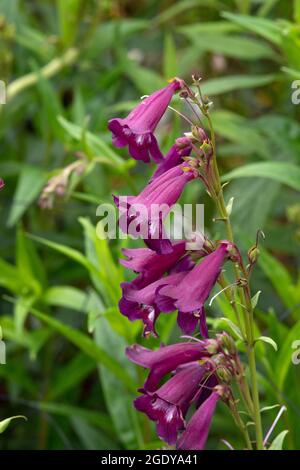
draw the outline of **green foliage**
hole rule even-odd
[[[300,275],[299,271],[300,213],[300,142],[299,107],[291,103],[292,81],[300,78],[299,40],[300,2],[296,0],[237,1],[191,0],[160,2],[156,0],[111,0],[103,2],[69,0],[21,2],[1,0],[0,61],[1,79],[7,83],[7,103],[0,108],[0,176],[7,184],[0,194],[1,238],[0,257],[0,331],[6,346],[6,364],[0,364],[1,402],[0,449],[148,449],[161,447],[151,425],[133,409],[132,401],[144,379],[144,373],[126,360],[124,349],[135,341],[155,347],[178,338],[175,315],[166,315],[159,319],[160,339],[141,339],[141,325],[130,322],[119,313],[120,285],[128,276],[118,262],[123,246],[137,246],[129,240],[106,240],[98,236],[104,229],[96,215],[97,204],[112,202],[112,194],[136,194],[146,183],[153,169],[130,158],[126,149],[113,149],[106,122],[112,117],[124,115],[145,95],[164,85],[170,77],[179,76],[189,81],[193,72],[203,76],[203,91],[213,101],[212,118],[216,131],[219,163],[225,185],[226,204],[233,198],[232,219],[237,238],[245,253],[255,243],[256,231],[262,228],[267,238],[260,242],[260,258],[252,274],[252,301],[256,316],[255,337],[263,412],[264,429],[268,429],[274,419],[273,403],[286,405],[287,412],[276,428],[269,449],[300,449],[300,366],[292,362],[293,342],[300,339]],[[209,309],[212,327],[232,333],[240,353],[245,354],[244,325],[237,324],[225,293],[217,297]],[[215,215],[200,185],[184,195],[186,202],[205,202],[206,232],[215,239],[225,237],[223,221],[214,221]],[[185,124],[169,110],[156,134],[164,153],[186,129]],[[229,417],[218,409],[209,448],[221,448],[220,436],[235,436],[236,430]],[[52,192],[49,209],[41,208],[41,192],[52,178],[62,178],[62,192]],[[75,163],[83,166],[63,180],[64,170]],[[174,106],[187,114],[191,112],[177,99]],[[10,421],[25,415],[29,421]]]

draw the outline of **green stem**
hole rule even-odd
[[[13,81],[7,88],[7,101],[8,101],[15,97],[19,93],[25,89],[36,84],[41,76],[45,78],[49,78],[53,76],[57,73],[63,68],[74,63],[78,59],[79,50],[74,48],[70,48],[60,57],[55,58],[37,72],[33,72],[25,75]]]
[[[247,309],[243,309],[245,324],[245,330],[247,346],[247,352],[250,372],[253,407],[253,418],[255,423],[256,437],[256,446],[258,450],[263,450],[263,439],[261,418],[260,411],[259,396],[257,383],[256,362],[254,347],[254,325],[253,312],[249,287],[248,283],[242,288],[241,295],[242,303]],[[234,239],[233,232],[229,216],[227,212],[223,191],[220,178],[216,155],[216,145],[214,129],[209,113],[207,111],[206,116],[210,130],[213,149],[213,169],[216,188],[215,187],[216,196],[215,200],[220,216],[225,221],[226,232],[228,240],[234,243]],[[240,266],[235,263],[235,275],[237,280],[240,279]]]
[[[246,443],[247,449],[252,450],[252,444],[249,436],[248,431],[246,426],[242,420],[238,411],[234,403],[231,403],[231,404],[230,408],[235,422],[237,426],[240,430],[242,433]]]

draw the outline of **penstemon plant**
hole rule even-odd
[[[114,197],[120,212],[119,225],[124,232],[130,234],[130,226],[135,223],[143,237],[146,248],[124,249],[125,259],[120,260],[121,264],[138,274],[134,281],[122,283],[122,297],[119,304],[120,312],[132,321],[141,320],[144,326],[144,336],[160,336],[155,324],[160,313],[168,313],[178,310],[177,322],[185,341],[151,350],[136,344],[128,348],[127,355],[130,361],[149,369],[149,375],[134,403],[136,409],[146,414],[148,418],[156,423],[158,436],[169,445],[184,450],[200,450],[204,448],[217,402],[222,401],[227,405],[244,440],[244,448],[262,450],[268,448],[267,438],[263,437],[255,353],[255,343],[262,338],[254,337],[254,299],[251,293],[250,278],[259,254],[258,244],[259,232],[255,245],[249,249],[246,264],[236,243],[230,219],[231,204],[226,205],[218,167],[215,133],[210,113],[210,101],[201,93],[200,78],[193,76],[191,87],[179,78],[173,78],[166,87],[157,91],[145,99],[124,119],[116,118],[109,120],[109,128],[113,135],[113,144],[117,147],[128,147],[130,155],[135,159],[148,163],[153,159],[157,167],[150,181],[138,196]],[[186,185],[194,179],[204,185],[218,212],[218,220],[225,225],[227,239],[214,241],[203,236],[201,249],[190,251],[184,240],[172,241],[166,234],[163,221],[182,193]],[[153,132],[177,92],[193,112],[193,117],[181,115],[191,126],[190,132],[178,138],[164,158]],[[246,352],[246,360],[240,358],[237,344],[227,332],[212,332],[207,329],[205,305],[216,283],[220,285],[222,295],[226,296],[233,310],[236,321],[232,326]],[[223,269],[226,262],[233,265],[234,281],[228,281]],[[168,208],[161,213],[153,215],[151,208],[159,203]],[[249,419],[254,424],[253,428],[248,426]],[[144,211],[134,209],[143,206]],[[204,130],[203,119],[206,123]]]

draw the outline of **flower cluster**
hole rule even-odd
[[[227,334],[223,333],[216,338],[164,346],[154,352],[137,344],[127,349],[127,355],[131,361],[146,368],[150,371],[144,386],[139,391],[143,394],[134,401],[136,409],[146,414],[150,420],[156,422],[158,436],[170,445],[176,445],[178,449],[187,450],[200,450],[204,447],[209,430],[212,417],[218,400],[229,401],[232,396],[228,385],[238,365],[234,348],[229,351],[224,345],[232,342]],[[186,425],[185,418],[192,407],[197,409]],[[160,382],[170,373],[174,373],[161,386]]]
[[[127,260],[121,260],[122,264],[138,273],[137,277],[131,282],[121,284],[123,294],[119,305],[121,313],[131,320],[141,319],[144,324],[144,334],[155,333],[155,321],[161,312],[169,313],[178,310],[178,324],[184,334],[192,334],[199,323],[200,332],[203,337],[208,337],[204,305],[220,274],[223,265],[232,255],[233,245],[227,241],[221,241],[216,249],[208,254],[204,249],[193,255],[193,260],[190,253],[185,250],[185,241],[180,241],[172,245],[173,251],[169,254],[159,254],[147,248],[124,250]],[[193,261],[196,256],[200,258],[198,262]]]
[[[120,261],[122,265],[134,271],[137,275],[133,281],[122,283],[122,297],[119,303],[119,310],[130,320],[142,320],[144,327],[144,335],[157,335],[155,324],[160,313],[168,313],[178,310],[177,322],[184,335],[191,335],[197,328],[204,339],[162,347],[155,352],[137,345],[128,348],[127,355],[130,360],[150,370],[148,378],[140,391],[142,395],[135,400],[135,407],[157,423],[157,434],[170,445],[176,445],[180,449],[198,450],[204,448],[212,417],[218,400],[228,401],[231,392],[228,383],[235,369],[235,355],[224,351],[223,345],[225,334],[209,340],[205,311],[205,304],[221,273],[224,263],[229,259],[234,260],[237,255],[236,247],[226,239],[215,243],[205,240],[201,249],[192,252],[188,251],[184,240],[173,242],[166,236],[163,223],[165,217],[181,195],[186,185],[195,178],[201,178],[209,191],[210,187],[205,177],[211,170],[211,145],[203,128],[193,128],[192,133],[177,139],[164,158],[153,133],[174,93],[185,88],[184,82],[176,77],[168,86],[154,93],[143,101],[124,119],[111,119],[108,126],[113,134],[113,144],[120,148],[128,145],[130,154],[136,159],[149,162],[151,156],[158,165],[145,189],[137,196],[113,197],[120,213],[119,226],[127,234],[134,225],[142,235],[147,247],[122,250],[126,258]],[[165,206],[165,210],[156,214],[151,211],[154,205]],[[192,408],[196,410],[186,425],[185,418]],[[201,144],[197,151],[194,145],[195,141]],[[161,383],[169,374],[173,374],[165,382]],[[196,157],[191,156],[192,150],[196,150]]]

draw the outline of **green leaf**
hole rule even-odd
[[[1,323],[4,333],[5,338],[12,341],[16,344],[28,349],[30,354],[30,359],[35,360],[39,351],[45,344],[49,339],[52,334],[52,330],[49,328],[43,328],[41,327],[32,331],[26,331],[26,329],[20,331],[11,316],[1,316]],[[21,304],[23,300],[22,298],[17,301]]]
[[[265,336],[261,336],[255,340],[255,342],[259,341],[263,341],[263,342],[271,345],[274,349],[276,352],[278,349],[278,347],[276,343],[272,338]]]
[[[276,162],[260,162],[241,166],[226,174],[222,176],[222,181],[229,180],[236,178],[249,177],[261,177],[268,178],[286,185],[300,192],[300,168],[295,165],[290,163]]]
[[[125,70],[125,72],[130,79],[135,85],[140,92],[144,95],[148,95],[154,91],[154,90],[159,89],[167,85],[167,81],[162,78],[162,77],[152,70],[144,67],[139,66],[134,63],[128,64],[128,66]]]
[[[24,230],[20,225],[17,230],[16,257],[16,264],[21,278],[26,279],[26,283],[30,285],[35,294],[38,296],[47,284],[47,279],[46,275],[45,268],[39,256],[35,246],[32,242],[26,235]]]
[[[201,22],[194,24],[189,24],[177,27],[176,31],[187,36],[192,40],[195,36],[202,35],[223,35],[235,32],[239,32],[241,29],[240,27],[227,21],[217,21],[213,22],[205,21],[206,22]]]
[[[85,267],[89,272],[94,280],[95,278],[98,286],[104,285],[112,299],[116,299],[116,289],[115,285],[112,285],[110,281],[107,277],[106,271],[103,275],[103,271],[100,271],[96,265],[88,259],[82,253],[77,250],[55,242],[30,234],[31,235],[27,235],[34,240],[47,246],[66,256]]]
[[[294,287],[292,278],[291,276],[283,264],[281,263],[273,256],[264,249],[260,249],[260,255],[258,259],[259,265],[271,282],[276,291],[288,309],[292,309],[297,301],[298,301],[296,288]]]
[[[263,412],[272,410],[281,406],[280,404],[276,404],[274,405],[268,406],[261,408],[260,412]]]
[[[108,415],[100,412],[97,410],[90,410],[69,405],[69,404],[48,401],[46,402],[37,402],[36,404],[39,409],[48,413],[69,417],[76,416],[101,429],[107,433],[111,435],[115,434],[113,425]]]
[[[114,374],[125,386],[129,390],[136,390],[136,387],[132,379],[123,367],[121,367],[117,361],[103,350],[98,347],[88,336],[62,323],[58,320],[43,313],[35,309],[31,309],[31,313],[64,336],[81,350],[98,363],[102,364]]]
[[[252,60],[267,59],[276,60],[279,58],[272,48],[262,41],[245,37],[238,35],[214,33],[199,33],[196,35],[187,34],[194,44],[198,47],[199,51],[207,51],[238,59],[247,60]]]
[[[261,291],[258,291],[252,298],[251,300],[252,308],[255,309],[257,305]]]
[[[274,439],[271,445],[268,450],[282,450],[284,440],[289,431],[288,430],[284,430]]]
[[[34,304],[36,302],[37,298],[35,294],[32,295],[28,294],[30,295],[22,296],[18,299],[17,300],[14,305],[14,318],[16,329],[17,334],[22,334],[27,316],[31,308]]]
[[[59,368],[55,371],[47,397],[51,401],[55,400],[78,386],[79,383],[85,380],[88,375],[89,375],[95,370],[96,366],[95,362],[85,354],[80,352],[73,357],[68,363]]]
[[[294,0],[294,16],[293,14],[295,22],[299,24],[300,22],[300,0]]]
[[[80,9],[82,2],[81,0],[57,0],[57,6],[59,21],[60,33],[60,37],[64,46],[68,46],[72,44],[76,35],[78,29],[77,25],[80,18],[79,17]]]
[[[300,70],[293,69],[288,67],[281,67],[281,70],[288,75],[293,78],[297,80],[298,79],[300,79]]]
[[[89,261],[98,273],[98,282],[93,275],[93,278],[96,286],[106,299],[108,293],[110,294],[111,302],[110,306],[117,304],[120,296],[120,289],[119,285],[122,280],[119,269],[115,264],[110,251],[108,241],[105,237],[102,223],[100,220],[97,225],[97,231],[88,219],[82,217],[78,219],[84,229],[86,254]],[[114,279],[114,284],[110,281]]]
[[[120,382],[116,377],[106,370],[100,365],[99,370],[102,388],[104,393],[106,404],[109,411],[119,437],[120,441],[124,443],[127,448],[133,449],[142,448],[143,440],[141,431],[138,421],[137,414],[132,405],[132,396]],[[134,383],[136,374],[134,365],[129,362],[124,353],[127,345],[126,341],[112,330],[106,318],[100,317],[95,326],[95,340],[98,346],[102,348],[107,352],[113,351],[115,357],[118,362],[119,366],[124,368],[129,373],[132,378],[132,383]]]
[[[78,311],[82,312],[87,312],[89,309],[89,298],[87,294],[79,289],[71,286],[52,286],[46,290],[43,296],[43,301],[50,305],[55,306],[59,306],[69,308]]]
[[[75,415],[73,415],[70,419],[74,429],[79,438],[82,445],[84,449],[89,450],[112,450],[119,449],[115,442],[101,431],[92,426],[84,419]]]
[[[228,326],[232,334],[233,332],[234,336],[242,341],[244,340],[243,337],[242,333],[239,327],[229,319],[224,317],[223,317],[215,320],[215,326],[218,328],[226,328],[226,326]]]
[[[130,163],[126,162],[113,150],[101,139],[97,136],[84,128],[77,125],[68,121],[60,115],[57,120],[65,130],[73,139],[82,143],[88,146],[88,149],[93,156],[97,157],[101,157],[101,161],[106,165],[113,166],[116,171],[120,171],[122,173],[127,170],[128,165],[133,165]]]
[[[271,154],[264,135],[259,130],[255,128],[252,121],[230,111],[214,111],[212,114],[213,124],[217,133],[231,141],[239,144],[247,149],[247,153],[253,153],[259,155],[265,159],[271,158]]]
[[[28,234],[28,235],[31,239],[40,243],[50,248],[55,250],[60,253],[66,256],[85,267],[86,269],[94,271],[94,267],[87,259],[82,253],[77,250],[72,248],[43,238],[32,234]]]
[[[0,422],[0,434],[4,432],[10,424],[12,420],[21,418],[27,421],[27,419],[26,417],[21,415],[16,415],[18,416],[14,416],[1,421]]]
[[[169,33],[165,35],[164,44],[164,61],[163,66],[164,76],[167,80],[173,77],[177,76],[178,72],[177,57],[177,53],[175,41],[173,35]]]
[[[153,21],[155,24],[159,24],[163,23],[168,22],[174,17],[180,14],[180,13],[184,13],[193,8],[205,7],[210,8],[216,8],[220,2],[217,0],[182,0],[178,2],[163,10]]]
[[[285,56],[287,61],[290,68],[298,70],[300,69],[299,46],[299,26],[293,26],[285,28],[285,33],[282,38],[282,50]]]
[[[238,14],[234,14],[229,12],[224,12],[220,15],[224,18],[242,27],[253,32],[277,45],[281,45],[281,36],[282,34],[280,25],[273,21],[273,20],[251,16]]]
[[[39,194],[46,181],[46,176],[38,166],[24,165],[20,173],[19,179],[17,185],[7,223],[8,227],[12,227],[16,222],[18,222],[27,209],[36,198]]]
[[[20,276],[17,268],[11,265],[2,259],[0,257],[0,285],[4,287],[14,293],[20,293],[25,291],[28,292],[25,284],[24,286],[24,280]]]

